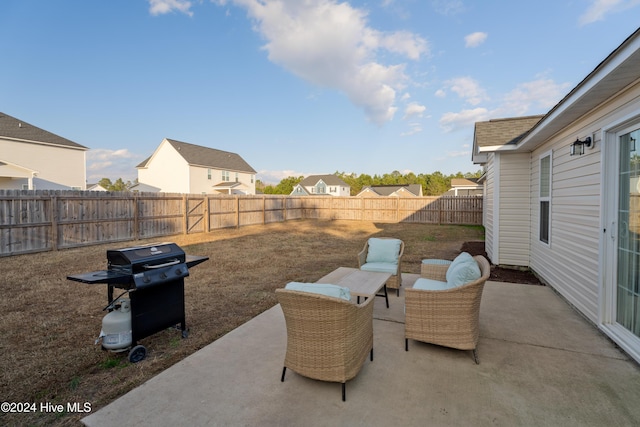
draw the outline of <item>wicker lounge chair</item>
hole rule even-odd
[[[479,279],[451,289],[441,290],[424,290],[411,288],[405,289],[405,306],[406,310],[405,327],[405,350],[408,350],[408,340],[410,339],[463,350],[472,350],[475,362],[479,363],[477,355],[477,346],[479,335],[479,315],[481,299],[484,285],[490,274],[490,264],[484,257],[480,256],[473,257],[479,266],[481,275]],[[421,277],[439,281],[446,281],[446,274],[450,264],[444,263],[422,263]]]
[[[358,253],[358,261],[360,270],[375,271],[384,271],[392,274],[391,278],[387,281],[386,286],[387,288],[396,289],[397,295],[399,296],[402,279],[401,273],[402,263],[402,258],[404,250],[404,242],[398,239],[386,237],[368,239],[361,252]],[[393,262],[371,262],[369,255],[370,245],[376,243],[376,241],[380,241],[383,243],[399,242],[399,252],[395,254]]]
[[[373,361],[373,297],[359,304],[333,297],[285,289],[277,289],[276,293],[285,317],[287,329],[287,347],[281,381],[284,381],[286,369],[289,368],[300,375],[318,380],[342,383],[342,401],[346,398],[346,382],[358,374],[368,354]]]

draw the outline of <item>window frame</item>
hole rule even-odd
[[[552,196],[553,159],[553,151],[550,150],[540,155],[538,162],[539,171],[538,184],[538,241],[547,246],[551,246],[551,218]],[[546,196],[543,192],[543,161],[548,158],[548,175]],[[546,230],[543,230],[543,214],[546,214]],[[546,205],[546,209],[542,208]],[[546,232],[543,236],[543,231]]]

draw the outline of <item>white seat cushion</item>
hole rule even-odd
[[[376,272],[389,273],[396,276],[398,268],[397,264],[384,263],[380,262],[368,262],[363,264],[360,269],[362,270]]]
[[[285,286],[285,289],[319,294],[332,297],[339,298],[350,301],[351,297],[349,288],[331,284],[313,283],[291,282]]]
[[[425,278],[418,278],[413,286],[414,289],[427,290],[433,290],[431,291],[440,290],[444,290],[451,289],[455,287],[446,282],[439,281]]]

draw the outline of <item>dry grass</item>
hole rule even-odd
[[[170,329],[141,340],[148,350],[147,359],[135,365],[126,362],[126,354],[107,353],[93,343],[101,328],[102,309],[107,303],[106,284],[90,285],[66,280],[67,275],[106,269],[106,250],[149,242],[131,242],[4,258],[0,258],[3,273],[0,282],[3,297],[0,303],[0,354],[2,362],[0,393],[3,401],[60,403],[66,406],[67,402],[90,402],[94,411],[262,312],[276,304],[274,290],[290,281],[314,281],[340,266],[357,267],[356,255],[369,236],[390,236],[402,239],[406,244],[403,271],[418,274],[422,258],[435,257],[453,259],[465,241],[483,239],[483,230],[479,227],[425,225],[421,224],[379,224],[351,221],[309,221],[305,220],[215,231],[207,234],[158,239],[177,242],[188,254],[210,256],[209,260],[193,268],[185,283],[186,319],[190,331],[188,339],[181,339],[179,331]],[[39,412],[32,414],[0,414],[0,425],[77,425],[81,414],[44,414]]]

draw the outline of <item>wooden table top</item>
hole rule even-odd
[[[341,267],[319,279],[316,283],[322,283],[338,285],[349,288],[351,295],[368,297],[373,296],[380,290],[391,276],[389,273],[363,271],[356,268]]]

